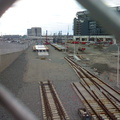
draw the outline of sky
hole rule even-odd
[[[41,27],[42,29],[42,34],[45,35],[47,30],[49,35],[53,35],[54,33],[58,34],[59,31],[62,31],[62,34],[67,34],[69,31],[69,34],[73,34],[73,20],[76,16],[76,14],[78,11],[82,11],[86,9],[84,8],[78,4],[75,0],[19,0],[19,1],[13,4],[3,15],[0,19],[0,35],[18,35],[16,34],[22,35],[26,35],[27,33],[27,29],[31,28],[32,27]],[[119,6],[120,4],[120,0],[102,0],[106,5],[111,6]]]

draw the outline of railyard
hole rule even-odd
[[[105,29],[117,39],[117,44],[114,46],[107,46],[95,45],[82,46],[82,48],[78,45],[67,45],[68,50],[59,47],[55,45],[55,49],[49,46],[50,52],[49,56],[41,59],[40,54],[32,53],[32,46],[28,47],[28,50],[25,45],[23,50],[22,47],[22,51],[16,52],[13,49],[14,53],[1,55],[0,69],[3,67],[0,74],[0,82],[10,91],[14,94],[16,98],[20,99],[39,119],[62,120],[68,119],[75,120],[91,119],[91,117],[97,120],[120,120],[120,92],[119,69],[119,48],[120,46],[118,42],[120,38],[119,34],[120,26],[119,16],[110,9],[105,4],[100,1],[87,1],[77,0],[78,3],[87,9],[92,15]],[[14,106],[11,105],[15,104],[12,100],[9,109],[5,110],[5,108],[1,107],[0,112],[0,119],[5,120],[14,120],[13,116],[9,113],[13,110]],[[17,0],[13,0],[8,3],[1,0],[1,15]],[[26,118],[28,114],[23,113],[22,115],[19,114],[22,110],[18,113],[17,109],[14,109],[14,116],[16,113],[16,118],[23,120],[28,120],[21,117]],[[93,28],[88,30],[89,34],[88,40],[90,40],[91,33],[98,36],[98,28],[97,26],[96,33],[92,31],[96,27],[90,27]],[[2,86],[0,86],[0,96],[5,95],[2,92]],[[81,24],[84,23],[84,19],[78,19]],[[3,105],[7,106],[4,100],[0,99]],[[8,61],[11,65],[9,66],[5,66]],[[113,50],[114,47],[118,49],[118,54],[117,50]],[[29,120],[36,120],[29,117]],[[87,16],[83,13],[87,12],[82,12],[85,16],[85,20]],[[101,26],[99,33],[101,35]],[[31,33],[30,28],[28,33]],[[85,28],[91,28],[86,26],[85,26]],[[6,99],[8,102],[9,104],[9,99]],[[83,30],[81,28],[80,32]],[[46,33],[47,36],[47,30]],[[11,41],[8,42],[11,43]],[[6,111],[9,110],[9,112]]]
[[[48,45],[49,51],[49,56],[45,59],[44,60],[40,59],[37,53],[32,51],[32,44],[14,63],[1,73],[0,78],[1,76],[0,82],[4,85],[18,98],[27,106],[28,106],[31,111],[40,119],[43,120],[42,101],[40,96],[39,83],[40,82],[44,82],[48,81],[52,82],[57,93],[67,114],[71,120],[79,120],[80,118],[78,114],[78,109],[80,108],[84,108],[83,100],[79,98],[77,94],[75,92],[71,84],[73,83],[75,84],[80,82],[82,78],[83,77],[79,78],[64,58],[65,57],[71,54],[69,51],[65,52],[66,51],[60,51],[56,50],[53,46]],[[112,74],[105,70],[107,68],[98,68],[99,64],[105,64],[105,59],[108,57],[104,57],[104,61],[103,59],[104,52],[100,50],[94,49],[90,47],[86,47],[86,51],[82,52],[79,52],[78,55],[81,59],[81,61],[75,61],[79,64],[80,64],[88,70],[99,77],[105,82],[111,86],[115,89],[119,91],[120,89],[116,87],[116,79],[108,79],[108,76],[106,77],[105,73],[101,73],[102,69],[103,71],[109,73],[106,75]],[[3,107],[0,111],[0,119],[3,120],[12,120],[14,119]],[[94,66],[95,62],[94,63],[92,57],[94,56],[94,61],[96,60],[97,66],[97,67]],[[114,58],[112,58],[116,60],[116,52],[113,53]],[[115,69],[115,63],[113,66],[109,66],[109,64],[107,64],[108,66]],[[96,56],[98,57],[99,55],[99,59],[97,62]],[[111,53],[107,53],[110,57]],[[100,57],[103,60],[103,61],[100,61]],[[113,71],[113,74],[116,74],[115,71]],[[90,52],[91,49],[91,54]]]

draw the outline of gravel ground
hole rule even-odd
[[[79,81],[79,79],[75,73],[69,65],[64,59],[64,56],[66,56],[66,53],[57,51],[53,47],[49,46],[50,50],[50,54],[48,58],[44,60],[41,60],[38,56],[36,52],[32,52],[32,46],[24,52],[14,63],[1,73],[0,74],[0,83],[4,85],[18,98],[41,120],[42,120],[42,111],[40,95],[39,84],[37,84],[41,81],[45,81],[48,80],[52,81],[61,100],[65,109],[66,109],[67,113],[71,120],[78,120],[80,119],[77,112],[78,108],[83,107],[83,106],[80,100],[72,88],[71,85],[72,82]],[[0,106],[0,120],[14,120],[14,119],[4,108]],[[80,64],[81,64],[94,73],[93,69],[90,69],[89,64],[88,67],[85,61],[84,65],[81,61]],[[107,80],[106,81],[106,82],[111,84],[114,82]],[[104,76],[100,76],[103,77],[104,79]],[[85,57],[87,57],[86,54]]]
[[[10,90],[17,98],[18,96],[18,91],[22,88],[24,84],[22,80],[23,79],[23,75],[25,71],[25,69],[27,62],[25,59],[25,53],[23,54],[10,66],[5,70],[4,71],[0,73],[0,83]],[[14,120],[12,116],[3,108],[0,106],[0,120]]]
[[[40,95],[39,86],[38,82],[48,80],[52,81],[61,100],[65,109],[66,109],[67,113],[71,120],[79,120],[79,117],[77,113],[78,108],[83,107],[80,100],[74,91],[71,86],[71,82],[78,81],[79,81],[79,79],[76,75],[75,73],[64,59],[63,57],[67,55],[66,54],[58,51],[53,48],[54,47],[49,46],[50,50],[50,54],[48,58],[45,60],[41,60],[37,55],[37,53],[33,52],[32,51],[32,46],[23,54],[10,66],[0,74],[0,83],[4,85],[31,110],[36,116],[42,120],[42,112]],[[5,109],[1,107],[0,112],[0,120],[14,120],[14,119]]]

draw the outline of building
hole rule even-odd
[[[76,13],[76,17],[74,18],[73,25],[73,34],[74,36],[85,35],[109,35],[109,33],[107,33],[101,25],[96,22],[98,21],[96,21],[89,16],[89,12],[87,11],[81,11]],[[114,7],[110,8],[112,9],[119,14],[120,14],[120,6],[116,6],[118,7]]]
[[[37,37],[41,37],[42,33],[42,31],[41,27],[32,27],[31,29],[27,29],[27,34],[28,36]]]
[[[89,16],[89,11],[81,11],[76,13],[76,17],[74,18],[73,25],[73,32],[74,38],[79,39],[80,39],[79,36],[83,37],[85,36],[89,39],[87,39],[88,41],[91,37],[92,35],[92,37],[101,36],[106,36],[104,37],[108,36],[113,39],[114,37],[105,31],[105,29],[99,24],[98,23],[98,22],[93,19]],[[120,14],[120,6],[116,7],[112,7],[111,9],[112,9],[119,14]]]
[[[27,29],[27,34],[28,36],[32,36],[32,32],[31,29]]]
[[[73,29],[74,33],[73,32],[74,36],[85,35],[108,35],[110,34],[106,33],[102,26],[100,25],[94,20],[89,16],[89,12],[87,11],[80,11],[82,12],[77,12],[76,17],[75,19],[74,17],[74,23],[73,27],[74,25]]]

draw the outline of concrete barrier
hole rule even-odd
[[[2,72],[4,70],[18,58],[24,51],[25,50],[17,52],[12,53],[8,53],[6,54],[0,55],[0,72]]]

